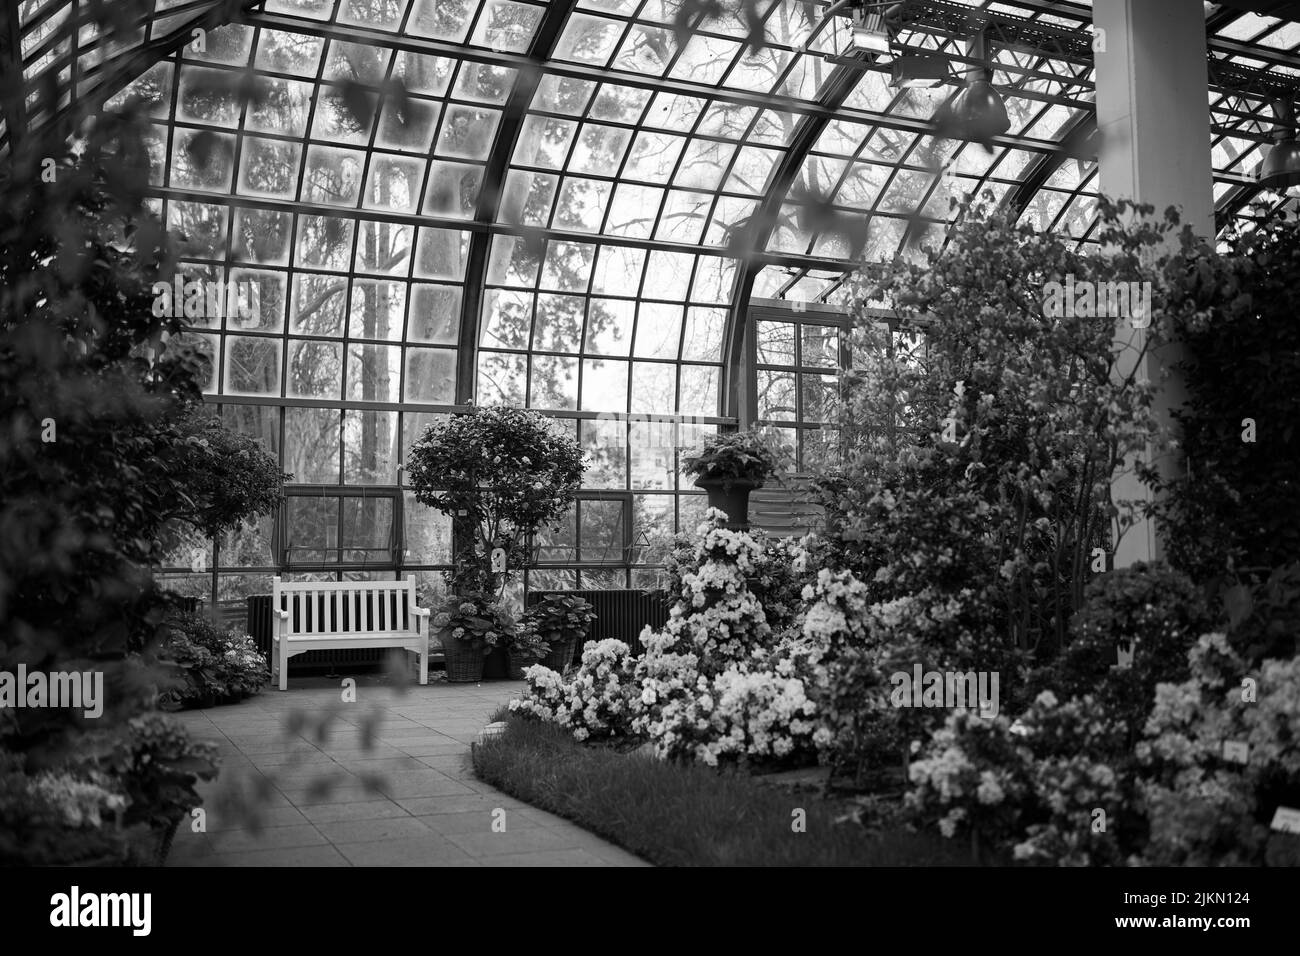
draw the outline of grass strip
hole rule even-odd
[[[579,743],[560,727],[511,715],[503,732],[473,746],[473,764],[480,779],[531,805],[566,818],[654,864],[668,866],[920,866],[965,865],[970,861],[957,846],[939,836],[901,829],[873,834],[852,823],[835,824],[836,808],[814,794],[791,792],[761,784],[739,772],[721,772],[701,765],[673,763]],[[796,827],[802,809],[803,831]]]

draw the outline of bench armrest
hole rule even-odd
[[[417,616],[426,617],[430,615],[431,613],[430,609],[411,606],[411,612]]]
[[[285,610],[275,609],[274,613],[284,620],[288,620],[290,617],[290,612]]]

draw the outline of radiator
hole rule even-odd
[[[530,591],[526,603],[531,606],[539,602],[545,594],[559,593],[581,597],[591,603],[596,616],[584,637],[580,639],[575,654],[575,660],[580,658],[582,648],[587,642],[613,638],[626,642],[635,654],[644,651],[638,636],[646,625],[658,630],[666,623],[672,602],[665,591],[648,591],[636,589],[609,590]]]

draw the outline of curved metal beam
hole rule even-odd
[[[1095,149],[1090,143],[1097,131],[1096,112],[1089,111],[1076,116],[1063,132],[1060,153],[1040,155],[1027,171],[1024,177],[1004,198],[1004,208],[1013,214],[1013,219],[1017,220],[1036,194],[1059,168],[1070,158],[1086,158],[1095,161],[1097,157]]]
[[[263,0],[212,0],[210,6],[181,24],[164,36],[150,41],[120,58],[105,61],[80,76],[79,83],[97,75],[105,77],[86,94],[80,95],[70,89],[69,102],[37,124],[30,132],[42,131],[59,139],[71,134],[82,120],[102,107],[106,101],[157,63],[169,57],[188,43],[196,29],[211,30],[229,23],[241,14],[259,5]],[[79,28],[81,23],[75,22],[73,28]]]
[[[732,302],[724,335],[723,380],[719,401],[721,415],[737,419],[742,428],[749,427],[755,414],[742,373],[749,306],[755,280],[764,263],[758,257],[765,249],[778,223],[782,205],[807,156],[828,124],[856,87],[863,70],[868,64],[867,54],[857,52],[852,63],[841,62],[830,75],[817,102],[817,111],[804,115],[797,126],[789,146],[772,175],[771,184],[745,232],[746,255],[742,257],[733,287]]]
[[[538,74],[553,54],[569,15],[576,6],[578,0],[553,0],[546,8],[526,54],[526,61],[520,66],[484,169],[473,222],[484,224],[496,224],[499,215],[507,174],[536,86],[528,77]],[[479,230],[471,234],[468,252],[459,328],[455,398],[457,404],[469,404],[475,399],[479,322],[485,289],[488,261],[493,231]]]

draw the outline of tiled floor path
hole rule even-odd
[[[521,690],[522,683],[449,684],[439,681],[398,694],[379,677],[356,676],[356,702],[343,704],[340,679],[294,678],[287,692],[270,689],[240,704],[178,714],[196,738],[216,742],[222,755],[222,777],[204,788],[208,805],[205,834],[183,822],[167,864],[175,866],[601,866],[646,865],[639,858],[554,815],[526,806],[474,778],[468,749],[493,712]],[[260,783],[267,795],[262,828],[258,833],[223,817],[214,799],[215,790],[238,779],[248,786]],[[319,743],[309,732],[287,733],[285,724],[293,711],[319,716],[333,706],[340,708],[329,739]],[[375,711],[379,714],[372,746],[363,749],[362,726]],[[328,773],[340,782],[326,793],[311,785]]]

